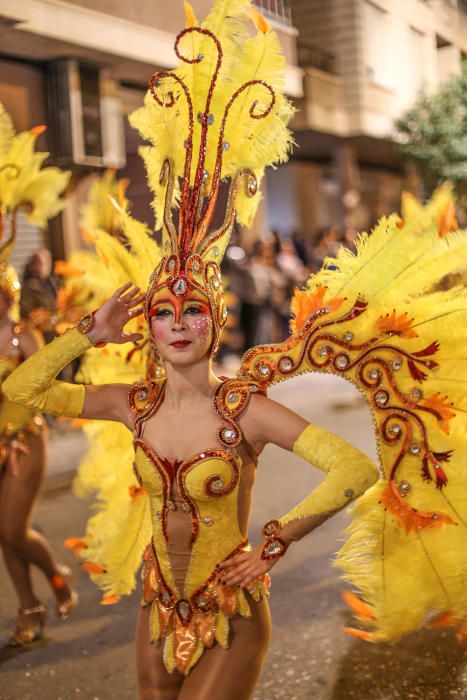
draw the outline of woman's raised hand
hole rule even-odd
[[[145,298],[145,294],[141,294],[139,287],[132,287],[132,283],[128,282],[117,290],[94,314],[95,321],[94,325],[87,335],[94,345],[101,343],[115,343],[120,344],[133,341],[136,342],[144,337],[139,333],[134,333],[126,334],[123,329],[129,321],[142,313],[144,309],[142,305]]]

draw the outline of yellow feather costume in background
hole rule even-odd
[[[270,384],[308,371],[330,372],[353,382],[366,398],[373,418],[382,478],[356,501],[345,543],[335,559],[346,579],[357,588],[366,604],[354,600],[352,607],[368,631],[348,629],[351,634],[370,641],[394,639],[421,626],[437,616],[447,614],[452,624],[460,623],[467,615],[467,567],[466,528],[467,496],[467,361],[464,354],[467,338],[467,292],[464,286],[436,291],[437,281],[457,269],[460,260],[467,260],[467,232],[451,230],[456,224],[449,184],[442,187],[425,208],[406,195],[403,200],[403,221],[396,214],[382,219],[371,233],[359,235],[356,254],[342,248],[335,259],[327,259],[319,272],[311,276],[304,291],[296,291],[292,303],[292,336],[280,345],[254,348],[244,356],[240,376]],[[445,212],[450,212],[448,226]]]
[[[88,521],[85,538],[68,538],[65,543],[88,561],[106,561],[105,571],[85,565],[96,584],[104,590],[103,604],[116,603],[121,595],[129,594],[134,588],[136,572],[140,566],[143,552],[151,535],[147,494],[137,484],[133,469],[134,452],[131,432],[121,424],[104,421],[91,421],[82,426],[90,444],[80,464],[74,484],[75,493],[81,497],[96,496],[95,513]],[[116,179],[114,171],[108,171],[93,183],[81,212],[81,226],[85,240],[94,246],[95,251],[75,251],[66,264],[58,267],[64,277],[66,295],[80,305],[82,314],[97,308],[118,288],[129,280],[144,289],[151,273],[160,261],[160,251],[146,226],[132,218],[127,210],[128,202],[124,194],[129,181]],[[87,384],[128,383],[140,382],[155,371],[145,321],[141,318],[132,320],[131,327],[146,336],[137,348],[133,344],[115,345],[111,344],[103,348],[90,348],[83,357],[77,380]]]

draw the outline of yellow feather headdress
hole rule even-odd
[[[226,248],[235,217],[241,224],[250,225],[260,200],[259,184],[266,167],[287,159],[292,137],[286,126],[294,110],[282,93],[285,63],[276,34],[252,7],[250,0],[217,0],[207,20],[199,26],[189,3],[185,3],[188,26],[176,37],[175,51],[182,64],[174,71],[159,71],[152,76],[144,107],[136,111],[129,120],[152,145],[143,147],[141,153],[146,165],[149,184],[154,193],[153,205],[156,216],[156,227],[162,227],[163,260],[153,274],[146,304],[148,315],[154,291],[166,285],[178,297],[192,287],[206,294],[210,302],[215,332],[214,351],[227,315],[223,299],[219,266]],[[224,219],[221,227],[211,230],[211,224],[223,180],[231,180]],[[178,224],[173,221],[173,209],[178,209]]]
[[[4,238],[5,229],[9,228],[9,238],[0,246],[0,289],[14,305],[19,301],[20,287],[16,272],[8,262],[16,239],[18,212],[22,209],[31,223],[43,228],[47,221],[61,211],[65,204],[60,196],[68,184],[70,173],[61,171],[54,167],[41,168],[49,153],[35,151],[36,138],[47,128],[42,125],[16,135],[10,115],[0,103],[0,242]]]

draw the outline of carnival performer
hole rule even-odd
[[[56,563],[46,538],[30,526],[31,515],[45,474],[47,430],[40,412],[12,403],[2,394],[0,409],[0,541],[5,564],[19,600],[19,608],[15,630],[8,644],[14,647],[25,647],[42,638],[47,612],[46,605],[40,601],[32,587],[31,566],[39,567],[49,582],[56,598],[56,611],[60,618],[66,618],[77,603],[77,596],[72,586],[70,568]],[[41,168],[41,163],[48,154],[35,152],[35,140],[44,129],[40,127],[24,133],[15,134],[11,119],[0,104],[0,216],[1,237],[9,236],[0,249],[0,374],[2,382],[21,362],[38,350],[42,343],[40,334],[19,319],[20,284],[16,272],[9,261],[16,237],[18,212],[23,209],[30,222],[41,227],[64,206],[64,202],[59,198],[68,183],[69,175],[54,168]]]
[[[97,487],[101,509],[92,517],[80,547],[85,567],[105,592],[106,604],[129,592],[144,549],[142,608],[137,629],[137,665],[141,698],[245,700],[251,697],[264,660],[270,632],[267,596],[269,570],[291,545],[358,497],[354,520],[337,561],[365,600],[348,596],[360,622],[370,630],[348,630],[371,641],[390,640],[419,627],[437,613],[458,623],[465,614],[465,555],[462,513],[466,475],[462,469],[465,452],[465,394],[454,376],[464,373],[464,365],[453,365],[465,336],[465,290],[432,291],[438,274],[447,273],[467,250],[466,238],[429,211],[403,221],[395,215],[382,220],[371,235],[361,235],[355,255],[344,250],[294,295],[292,333],[283,343],[252,348],[244,356],[236,379],[218,379],[211,366],[226,319],[220,266],[234,219],[249,226],[260,198],[258,186],[266,166],[286,159],[291,138],[286,126],[292,110],[281,92],[284,64],[275,35],[247,0],[217,0],[207,20],[200,26],[187,3],[187,27],[176,39],[175,50],[182,63],[176,71],[155,73],[144,107],[132,116],[131,122],[152,145],[142,150],[154,199],[157,228],[163,228],[161,250],[126,210],[120,211],[124,243],[104,232],[97,235],[96,248],[109,269],[130,280],[75,327],[23,363],[3,385],[8,397],[37,410],[117,422],[133,434],[134,473],[125,448],[120,462],[108,429],[98,456],[89,458],[80,481]],[[374,421],[382,475],[366,456],[336,436],[308,422],[266,396],[269,385],[309,371],[330,372],[352,381],[366,396]],[[248,541],[248,514],[258,455],[267,442],[293,451],[327,474],[320,484],[289,513],[264,525],[262,544],[252,549]],[[146,356],[147,375],[135,383],[102,379],[100,384],[70,385],[54,379],[62,367],[83,352],[88,375],[109,377],[111,363],[131,366]],[[216,230],[211,224],[222,178],[231,180],[224,223]],[[140,279],[150,260],[154,266],[145,294]],[[131,352],[115,353],[115,347],[134,342]],[[179,208],[176,227],[171,210]],[[145,324],[137,327],[143,310]]]

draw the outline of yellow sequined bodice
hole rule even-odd
[[[210,647],[216,641],[224,646],[228,644],[228,619],[235,614],[250,616],[249,600],[244,590],[236,587],[223,587],[219,580],[218,564],[232,554],[250,546],[247,540],[248,515],[256,461],[242,442],[242,435],[236,421],[248,402],[251,393],[259,390],[255,383],[227,380],[217,387],[213,401],[220,422],[218,432],[219,446],[201,451],[180,462],[172,462],[159,455],[143,436],[145,421],[156,412],[162,401],[164,390],[163,383],[151,382],[134,386],[130,393],[130,404],[136,415],[135,446],[135,472],[141,487],[148,493],[153,537],[145,555],[143,605],[152,604],[151,639],[165,638],[166,660],[169,670],[175,666],[186,674],[206,645]],[[251,586],[250,593],[257,601],[267,592],[268,579],[264,577]]]

